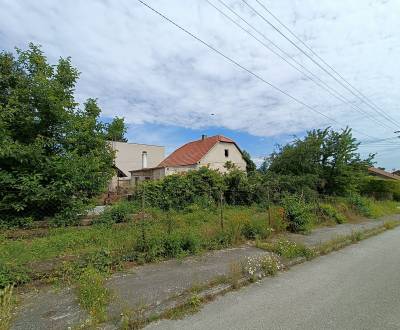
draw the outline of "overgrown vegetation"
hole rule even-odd
[[[105,189],[113,173],[113,153],[107,142],[109,125],[104,124],[99,121],[100,110],[95,99],[88,99],[80,109],[74,98],[74,91],[79,75],[78,70],[73,67],[69,58],[61,58],[55,66],[49,64],[40,47],[30,44],[27,50],[16,49],[16,53],[0,52],[0,228],[13,226],[28,227],[36,220],[41,220],[48,217],[57,225],[69,225],[77,222],[77,215],[82,212],[95,197]],[[118,128],[111,124],[112,131],[110,134],[115,135]]]
[[[268,243],[270,242],[262,242],[258,241],[256,245],[260,248],[269,251],[273,252],[287,259],[291,259],[299,257],[304,257],[308,259],[315,257],[315,252],[311,249],[301,244],[294,242],[286,240],[281,240],[274,242]]]
[[[4,289],[0,289],[0,330],[8,330],[10,326],[10,324],[12,317],[13,310],[15,306],[15,298],[13,294],[13,286],[11,285],[7,285]]]
[[[98,270],[92,267],[87,267],[80,276],[78,280],[78,297],[80,305],[87,311],[91,317],[91,322],[101,322],[106,320],[106,307],[110,298],[110,294],[108,290],[104,286],[104,277],[102,273]]]

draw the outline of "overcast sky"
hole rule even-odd
[[[330,125],[337,128],[349,125],[355,129],[355,136],[361,140],[392,138],[400,120],[400,0],[319,0],[258,0],[263,4],[343,77],[375,105],[368,106],[346,89],[297,49],[256,13],[261,15],[290,37],[298,45],[305,48],[295,39],[254,0],[233,0],[222,0],[262,34],[253,33],[264,45],[244,32],[204,0],[144,0],[150,5],[263,79],[300,100],[303,104],[297,103],[226,60],[172,25],[135,0],[63,0],[0,0],[0,49],[12,51],[15,46],[25,49],[30,41],[41,44],[50,62],[55,63],[59,57],[71,56],[74,64],[81,71],[81,78],[76,91],[78,100],[82,101],[88,97],[97,97],[102,108],[104,121],[116,116],[123,116],[129,124],[128,138],[132,142],[166,145],[168,152],[190,139],[196,139],[202,134],[223,134],[233,138],[257,160],[270,152],[275,144],[288,142],[293,135],[302,136],[306,130]],[[362,153],[378,152],[378,164],[389,169],[400,168],[400,138],[361,146]],[[302,65],[308,72],[306,77],[269,50],[266,46],[273,49],[295,66]],[[217,0],[209,0],[231,17],[235,17]],[[335,94],[336,98],[309,79],[313,75],[313,79]],[[286,54],[281,53],[271,42],[280,47]],[[236,16],[235,21],[248,29]],[[328,119],[317,112],[335,120]]]

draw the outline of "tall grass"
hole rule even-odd
[[[4,288],[5,289],[0,290],[0,330],[7,330],[9,329],[12,316],[12,314],[15,304],[15,299],[13,293],[13,286],[9,285]]]

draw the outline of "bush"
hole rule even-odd
[[[309,204],[305,202],[303,198],[297,195],[287,195],[282,199],[282,204],[284,208],[286,217],[288,222],[288,229],[293,232],[306,232],[310,230],[315,218],[314,214],[312,213],[313,207]]]
[[[336,223],[341,224],[345,222],[346,222],[346,217],[342,214],[333,206],[329,204],[324,203],[320,203],[322,204],[319,204],[319,209],[323,216],[327,217],[330,219],[334,220]]]
[[[347,201],[355,211],[361,215],[366,216],[368,216],[367,217],[372,215],[372,210],[370,201],[368,199],[357,194],[353,194],[348,197],[347,196]]]
[[[135,196],[139,201],[143,195],[147,206],[159,208],[163,210],[182,210],[194,203],[208,205],[218,203],[220,199],[220,193],[224,191],[224,187],[223,176],[217,171],[202,167],[202,168],[182,174],[169,175],[161,180],[153,181],[146,181],[141,183],[137,188],[135,192]]]
[[[165,238],[164,243],[164,256],[174,258],[172,257],[177,257],[188,254],[193,254],[197,253],[200,249],[201,245],[201,240],[197,236],[190,232],[184,233],[180,233],[177,232],[170,234]]]
[[[267,227],[266,224],[263,224],[259,222],[253,221],[248,221],[244,223],[244,224],[241,231],[241,233],[246,239],[267,238],[270,232]]]
[[[125,202],[120,202],[109,207],[105,209],[103,213],[101,213],[94,223],[103,224],[109,224],[125,222],[129,221],[132,215],[136,210],[134,204],[129,202],[123,201]]]
[[[400,201],[400,183],[399,181],[379,179],[380,178],[369,178],[361,185],[360,190],[361,194],[374,198],[378,200],[391,200]]]

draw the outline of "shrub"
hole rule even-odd
[[[135,197],[140,200],[143,195],[147,206],[160,208],[164,210],[174,209],[177,210],[182,210],[194,203],[208,205],[217,204],[220,198],[220,194],[225,188],[222,175],[217,171],[203,167],[197,170],[190,171],[184,174],[176,174],[167,176],[161,180],[153,181],[146,181],[141,183],[135,192]]]
[[[246,239],[267,238],[271,231],[267,228],[266,224],[263,224],[259,222],[249,220],[251,221],[244,222],[241,232],[241,233]]]
[[[99,215],[95,222],[99,224],[109,224],[125,222],[129,221],[132,215],[136,209],[133,203],[128,202],[124,201],[125,202],[120,202],[109,207],[105,209],[105,211]]]
[[[361,194],[373,197],[378,200],[393,200],[400,201],[400,182],[392,180],[386,180],[372,177],[367,179],[361,186],[360,189]]]
[[[293,232],[306,232],[310,230],[315,218],[312,212],[312,206],[305,202],[303,198],[297,195],[287,195],[283,198],[282,203],[285,211],[285,215],[288,221],[288,229]]]
[[[368,199],[357,194],[353,194],[348,197],[347,196],[347,201],[356,212],[364,216],[371,216],[372,212],[371,205],[370,201]]]
[[[319,204],[319,209],[323,216],[327,217],[330,219],[334,220],[336,223],[341,224],[345,222],[346,222],[346,220],[345,216],[338,211],[335,207],[329,204],[324,203],[320,203],[322,204]]]

